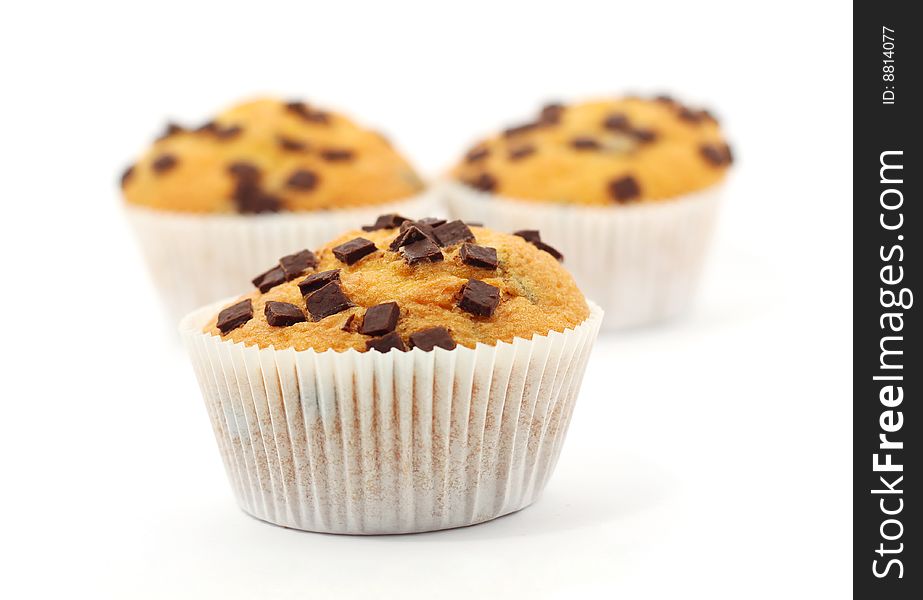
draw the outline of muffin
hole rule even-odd
[[[544,239],[566,255],[569,268],[585,293],[605,307],[607,328],[629,327],[660,321],[679,314],[689,307],[702,268],[717,213],[721,189],[733,156],[715,117],[706,110],[690,108],[667,96],[648,99],[633,97],[568,105],[554,104],[544,107],[534,121],[510,128],[473,146],[453,169],[444,191],[454,217],[479,221],[501,229],[516,227],[541,230]]]
[[[254,278],[250,294],[191,312],[181,324],[229,477],[240,507],[251,515],[273,523],[304,530],[356,534],[404,533],[464,526],[489,520],[530,505],[540,494],[557,461],[591,347],[602,319],[602,309],[587,301],[551,249],[520,236],[435,218],[414,221],[389,213],[363,229],[347,232],[315,252],[304,250],[286,255]]]
[[[380,134],[357,125],[347,117],[297,101],[259,99],[234,106],[204,124],[190,129],[172,123],[135,164],[126,169],[121,178],[122,195],[156,282],[173,314],[179,316],[201,304],[244,291],[253,270],[294,248],[319,245],[346,228],[354,228],[383,211],[400,210],[412,216],[428,206],[423,183],[402,155]]]

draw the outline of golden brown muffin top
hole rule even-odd
[[[519,199],[599,206],[668,199],[706,188],[722,180],[732,160],[731,152],[714,117],[708,111],[691,109],[668,97],[645,99],[631,97],[618,100],[604,100],[571,105],[552,104],[544,107],[536,120],[504,131],[477,144],[452,171],[454,178],[476,189]]]
[[[344,351],[351,348],[359,351],[442,347],[450,349],[458,345],[473,347],[479,342],[488,344],[573,328],[588,318],[588,305],[568,272],[559,263],[557,251],[541,242],[536,231],[523,231],[511,236],[460,222],[437,219],[408,220],[396,215],[383,215],[375,225],[344,234],[315,253],[306,250],[280,259],[279,263],[253,281],[258,289],[227,306],[206,325],[205,331],[232,341],[264,347]]]
[[[407,162],[380,134],[361,127],[342,115],[319,109],[299,101],[286,102],[270,99],[258,99],[232,107],[201,126],[191,129],[172,124],[141,158],[122,175],[121,185],[127,203],[161,210],[203,213],[251,213],[335,209],[385,203],[405,198],[421,191],[422,182]]]

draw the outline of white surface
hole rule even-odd
[[[9,4],[0,9],[0,50],[3,56],[3,227],[4,389],[0,455],[3,477],[0,596],[12,598],[449,598],[453,597],[846,598],[851,570],[851,299],[851,15],[843,3],[780,2],[763,11],[744,3],[532,3],[517,7],[471,0],[449,9],[442,3],[245,4],[240,8],[161,2],[141,10],[126,3]],[[168,116],[197,121],[230,99],[265,89],[330,102],[384,128],[425,169],[437,173],[479,133],[524,116],[547,97],[577,97],[621,90],[662,91],[709,103],[722,116],[739,158],[698,309],[684,322],[603,340],[592,359],[557,472],[538,505],[493,523],[435,534],[367,539],[298,533],[258,523],[235,508],[190,366],[164,321],[118,202],[115,177]]]

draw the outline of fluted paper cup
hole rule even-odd
[[[126,208],[129,219],[140,241],[140,245],[153,279],[174,322],[193,309],[226,297],[243,293],[252,287],[251,280],[277,262],[280,257],[306,248],[311,249],[321,246],[345,231],[373,223],[378,215],[395,212],[413,218],[432,216],[438,205],[432,192],[425,192],[407,200],[353,209],[249,215],[238,214],[208,215],[169,212],[131,206]]]
[[[563,253],[566,265],[582,291],[601,305],[606,313],[604,329],[619,329],[655,323],[678,316],[691,307],[701,275],[717,218],[723,186],[719,184],[703,191],[668,200],[609,207],[589,207],[518,200],[482,192],[456,182],[444,182],[440,187],[453,217],[478,222],[502,231],[538,229],[543,240]]]
[[[477,524],[524,508],[538,498],[554,468],[564,440],[588,358],[602,319],[602,309],[590,302],[590,317],[573,329],[472,348],[376,352],[324,352],[265,349],[224,340],[201,330],[224,303],[197,310],[181,321],[181,332],[189,351],[233,491],[241,508],[252,516],[282,526],[311,531],[350,534],[386,534],[428,531]]]

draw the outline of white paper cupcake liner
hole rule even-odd
[[[226,297],[243,293],[252,287],[251,280],[272,266],[281,257],[304,248],[315,249],[347,231],[371,223],[381,214],[397,212],[413,218],[430,217],[439,206],[433,192],[425,192],[407,200],[353,209],[309,212],[293,212],[253,215],[205,215],[176,213],[129,206],[126,210],[137,236],[154,281],[174,322],[193,309]]]
[[[554,468],[564,440],[592,344],[596,337],[604,312],[591,302],[589,318],[573,329],[492,346],[401,352],[324,352],[266,349],[230,342],[200,331],[223,304],[209,306],[187,315],[180,327],[197,375],[232,488],[242,509],[261,520],[292,528],[328,533],[379,534],[417,532],[472,525],[516,511],[536,501]]]
[[[604,329],[616,329],[650,324],[677,316],[690,308],[700,277],[718,213],[723,186],[719,185],[700,192],[665,201],[613,207],[585,207],[510,199],[478,191],[459,183],[445,182],[439,187],[453,217],[484,224],[500,231],[538,229],[543,240],[563,253],[566,267],[572,274],[584,294],[595,299],[605,309]]]

